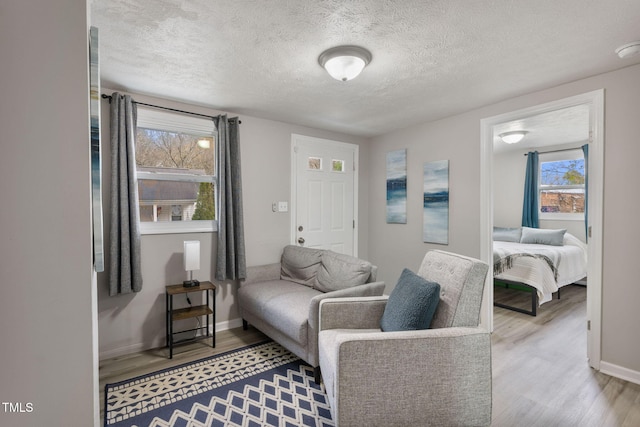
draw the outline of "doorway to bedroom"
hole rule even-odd
[[[534,238],[531,243],[546,243],[549,233],[562,234],[561,230],[567,230],[553,246],[561,251],[582,248],[582,254],[587,253],[586,274],[589,286],[569,292],[570,286],[565,288],[565,295],[578,304],[581,298],[586,300],[585,314],[580,321],[586,332],[586,351],[590,366],[598,369],[600,360],[601,279],[603,127],[603,91],[600,90],[500,115],[482,120],[482,181],[481,185],[482,215],[482,258],[493,265],[494,245],[494,227],[500,227],[497,240],[513,240],[510,234],[526,232],[526,240]],[[577,276],[584,273],[577,264],[564,262],[562,271],[557,266],[544,272],[535,270],[535,263],[569,256],[546,250],[551,249],[542,245],[543,254],[537,253],[525,259],[514,255],[509,260],[509,267],[518,264],[517,269],[495,272],[510,287],[515,282],[534,284],[541,289],[539,301],[531,297],[532,293],[526,293],[531,311],[542,310],[557,305],[555,300],[548,302],[555,283],[561,286],[579,281]],[[534,176],[543,182],[534,183],[531,197],[540,206],[534,207],[539,224],[530,226],[534,229],[522,229],[525,181]],[[513,293],[501,294],[504,290],[487,283],[486,306],[483,318],[492,330],[504,323],[500,318],[494,323],[493,301]],[[517,144],[506,144],[499,135],[525,130],[524,136]],[[531,322],[541,321],[540,317],[533,317],[520,313],[513,313],[529,318]],[[524,177],[527,164],[534,173],[528,178]],[[539,242],[538,226],[547,236]],[[497,242],[495,246],[508,247],[514,243]],[[554,187],[548,181],[550,176],[555,176]],[[556,168],[544,178],[543,172]],[[582,180],[588,171],[587,186]],[[519,274],[533,275],[522,280]],[[528,155],[529,151],[540,153]]]

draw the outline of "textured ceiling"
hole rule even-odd
[[[401,127],[434,120],[523,94],[639,63],[640,55],[622,61],[613,52],[619,45],[640,39],[640,0],[362,0],[358,1],[298,0],[228,1],[206,0],[91,0],[91,22],[99,28],[102,86],[206,106],[220,110],[364,136],[379,135]],[[372,51],[373,60],[358,78],[348,82],[335,81],[318,65],[317,58],[324,49],[344,44],[360,45]]]
[[[539,150],[546,146],[569,145],[576,147],[585,143],[589,140],[589,108],[586,104],[573,107],[565,108],[545,113],[535,115],[519,120],[507,122],[494,126],[494,152],[499,153],[509,151],[519,151],[524,149]],[[507,144],[501,141],[497,135],[514,130],[524,130],[528,132],[520,143],[514,144]]]

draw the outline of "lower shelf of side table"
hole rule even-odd
[[[210,282],[201,282],[199,286],[185,288],[181,285],[170,285],[166,287],[166,321],[167,345],[169,348],[169,358],[173,358],[173,347],[177,344],[210,338],[212,339],[212,347],[215,347],[215,294],[216,286]],[[180,294],[185,294],[191,292],[204,292],[206,299],[206,304],[176,309],[173,309],[173,296]],[[177,331],[172,330],[174,321],[204,317],[205,321],[203,325],[196,328]],[[174,340],[174,336],[188,332],[196,332],[194,337],[178,340]],[[210,333],[209,324],[209,316],[212,316],[212,324],[214,331]],[[211,292],[212,298],[209,297]]]

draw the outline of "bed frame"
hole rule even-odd
[[[533,316],[537,316],[537,310],[539,301],[536,288],[524,283],[503,279],[494,279],[494,288],[497,282],[504,284],[506,289],[513,289],[517,291],[530,292],[531,294],[531,310],[527,310],[522,308],[512,306],[494,301],[493,306],[503,308],[522,313]],[[581,280],[571,284],[573,285],[582,286],[586,286],[586,279]],[[561,288],[558,288],[557,293],[557,299],[560,299],[561,292]],[[528,289],[527,291],[518,288],[520,287],[524,287]],[[510,288],[509,285],[516,285],[517,287]]]
[[[520,287],[524,287],[531,291],[525,291],[531,293],[531,311],[521,308],[512,306],[494,301],[493,306],[503,308],[522,313],[533,316],[537,316],[538,301],[539,303],[537,292],[535,288],[524,283],[509,280],[501,279],[494,279],[494,288],[497,282],[504,284],[506,289],[510,289],[509,285],[517,285],[517,287],[510,288],[519,291],[524,291],[517,288]],[[559,290],[558,291],[558,298],[560,297]]]

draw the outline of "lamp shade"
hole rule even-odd
[[[338,46],[324,51],[318,58],[319,63],[334,79],[342,81],[347,81],[357,77],[371,60],[371,55],[369,51],[363,48],[356,46]]]
[[[200,270],[200,241],[184,241],[184,267],[186,271]]]

